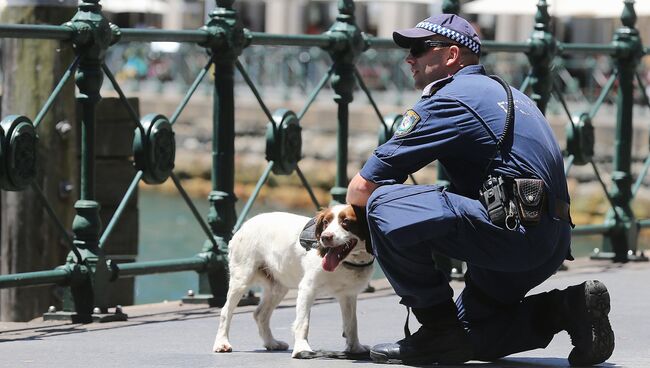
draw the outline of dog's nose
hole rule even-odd
[[[334,234],[329,232],[325,232],[321,234],[321,240],[324,242],[330,242],[333,240]]]

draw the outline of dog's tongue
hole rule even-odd
[[[343,251],[345,247],[343,246],[334,248],[330,248],[329,250],[323,258],[322,262],[322,266],[324,270],[330,272],[334,271],[340,262],[342,257],[338,257]]]

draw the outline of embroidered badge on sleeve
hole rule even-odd
[[[412,131],[412,130],[421,119],[419,115],[413,110],[409,108],[405,113],[401,122],[395,131],[394,136],[399,137],[404,135]]]

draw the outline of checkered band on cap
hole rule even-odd
[[[463,34],[448,28],[432,23],[425,21],[421,21],[423,22],[418,23],[415,28],[425,29],[448,38],[470,49],[474,54],[480,54],[480,44],[474,40],[467,36]]]

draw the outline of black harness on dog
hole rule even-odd
[[[299,237],[299,241],[301,246],[307,251],[317,248],[318,240],[315,233],[316,227],[316,217],[310,219],[304,227]],[[360,264],[354,263],[347,261],[343,261],[342,264],[348,268],[355,269],[362,268],[370,266],[374,263],[374,258],[369,262]]]
[[[307,251],[308,251],[317,247],[318,240],[317,240],[315,232],[316,222],[316,218],[314,217],[309,220],[305,226],[300,234],[299,239],[301,246]]]

